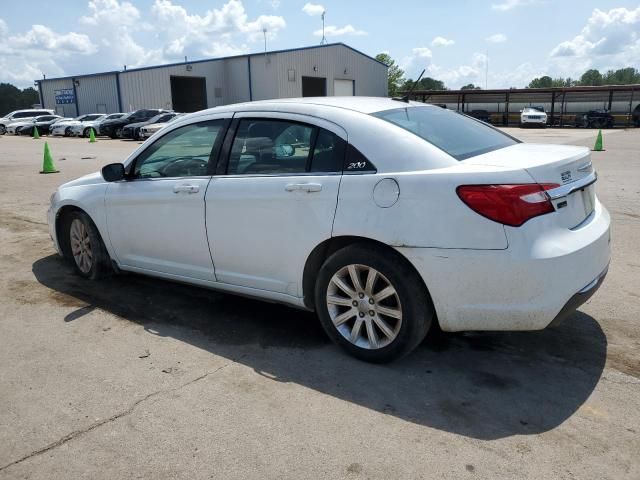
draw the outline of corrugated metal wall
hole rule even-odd
[[[345,79],[354,80],[355,95],[382,96],[387,95],[386,66],[379,63],[343,45],[338,45],[320,47],[191,63],[138,69],[115,73],[74,77],[80,83],[76,87],[77,100],[80,114],[104,111],[111,113],[119,110],[117,81],[119,77],[121,108],[125,112],[143,108],[156,108],[173,109],[170,76],[204,77],[206,82],[207,107],[247,101],[266,99],[296,97],[302,96],[302,76],[326,77],[327,95],[334,95],[334,79]],[[56,108],[54,90],[73,87],[73,78],[42,80],[43,97],[46,108]],[[65,115],[76,116],[75,104],[57,105]]]
[[[334,79],[347,79],[355,81],[355,95],[366,96],[387,96],[387,70],[385,66],[366,57],[342,45],[335,45],[327,47],[292,51],[272,54],[251,56],[252,87],[254,100],[297,97],[302,96],[302,76],[326,78],[327,96],[334,96]]]
[[[73,82],[71,78],[66,79],[61,79],[43,80],[41,81],[43,101],[43,108],[55,110],[57,114],[67,117],[76,117],[76,104],[74,103],[70,104],[56,105],[55,100],[55,91],[63,89],[73,89]]]
[[[79,76],[75,78],[78,83],[76,87],[76,92],[79,111],[80,114],[95,113],[110,113],[119,112],[118,100],[117,93],[116,74],[107,74],[103,75],[87,76],[85,77]]]
[[[120,73],[120,82],[123,110],[128,111],[144,108],[157,108],[172,109],[171,87],[170,76],[205,77],[207,96],[207,106],[210,108],[224,103],[224,96],[216,97],[216,88],[224,90],[225,83],[224,60],[214,61],[197,63],[128,71]],[[191,71],[187,70],[187,66],[191,66]]]

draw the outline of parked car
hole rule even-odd
[[[72,135],[72,127],[80,125],[84,122],[86,122],[98,120],[106,116],[106,114],[94,113],[92,114],[87,114],[81,115],[71,120],[65,121],[56,122],[51,128],[51,134],[55,136],[63,136],[67,137]]]
[[[636,106],[632,114],[632,120],[634,124],[636,127],[640,127],[640,104]]]
[[[605,109],[589,110],[588,112],[577,114],[575,118],[575,124],[577,127],[592,128],[612,128],[615,122],[614,117]]]
[[[21,120],[22,121],[30,120],[38,116],[45,115],[53,115],[55,111],[47,109],[24,109],[22,110],[17,110],[10,113],[1,118],[0,119],[0,135],[4,135],[6,133],[6,129],[7,125],[13,122]]]
[[[538,330],[560,320],[595,293],[606,275],[610,257],[610,216],[595,194],[596,178],[587,147],[525,144],[487,125],[451,111],[415,102],[369,97],[330,97],[263,101],[224,106],[187,115],[169,125],[121,162],[63,185],[52,195],[47,220],[55,247],[82,277],[94,280],[114,268],[315,310],[328,335],[354,356],[373,362],[391,361],[412,351],[436,322],[443,331],[486,330]]]
[[[520,128],[532,125],[539,126],[545,128],[547,124],[547,115],[543,107],[539,106],[534,106],[530,107],[526,107],[521,111],[520,122]]]
[[[100,127],[100,131],[101,135],[109,136],[113,139],[118,138],[122,138],[124,126],[134,123],[144,122],[161,113],[168,113],[168,110],[156,109],[142,109],[130,113],[120,118],[103,122]]]
[[[175,112],[167,112],[156,115],[148,120],[141,122],[131,123],[124,127],[122,131],[122,137],[132,139],[143,139],[140,135],[140,129],[146,125],[155,124],[162,124],[168,122],[172,119],[178,114]]]
[[[139,137],[144,140],[148,138],[163,128],[169,123],[173,122],[185,115],[185,113],[178,113],[171,119],[167,122],[161,123],[151,123],[144,126],[140,128]]]
[[[486,110],[473,110],[469,112],[468,111],[467,115],[482,121],[486,123],[491,123],[491,118],[490,113]]]
[[[31,120],[21,121],[12,123],[7,126],[7,134],[15,133],[17,135],[32,135],[33,133],[34,126],[37,126],[39,135],[45,135],[49,133],[49,127],[55,122],[63,118],[58,115],[42,115]]]
[[[123,113],[114,113],[110,114],[105,114],[99,118],[94,120],[88,121],[83,121],[80,123],[71,125],[71,135],[85,137],[89,137],[91,128],[95,129],[94,130],[94,134],[99,135],[100,131],[100,125],[106,121],[120,118],[127,114]]]

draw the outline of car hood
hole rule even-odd
[[[98,184],[104,183],[105,181],[102,176],[101,172],[95,172],[65,183],[59,187],[64,188],[82,186]]]
[[[65,126],[78,125],[82,123],[79,121],[73,120],[71,121],[61,121],[56,123],[54,127]]]

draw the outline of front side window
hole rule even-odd
[[[233,175],[242,174],[293,174],[309,172],[341,172],[344,155],[344,141],[331,132],[310,125],[282,120],[268,119],[243,119],[239,123],[230,154],[228,173]]]
[[[213,120],[187,125],[176,129],[161,137],[142,153],[136,160],[132,176],[136,178],[156,178],[202,176],[208,175],[208,167],[214,146],[223,129],[224,120]]]
[[[377,112],[372,115],[396,125],[413,133],[447,153],[457,160],[461,160],[516,144],[518,141],[507,135],[483,123],[451,111],[435,107],[407,107]]]

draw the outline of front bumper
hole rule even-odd
[[[542,125],[546,125],[547,121],[547,119],[545,118],[535,119],[523,117],[521,117],[521,124],[531,124]]]
[[[545,328],[557,317],[562,317],[588,299],[602,283],[610,258],[610,215],[600,203],[596,202],[593,218],[578,230],[556,229],[539,236],[535,230],[550,218],[538,217],[511,231],[507,230],[509,246],[506,250],[481,250],[410,248],[397,248],[416,268],[430,292],[441,328],[446,331],[499,330],[537,330]],[[587,289],[595,280],[595,285]]]

